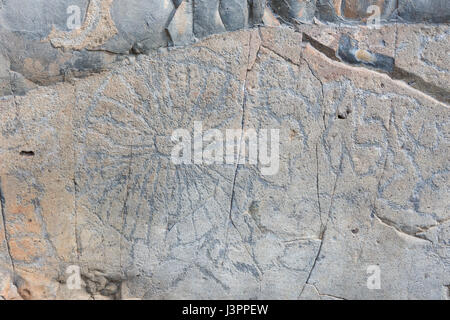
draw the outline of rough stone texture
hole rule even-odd
[[[216,36],[186,49],[157,52],[126,62],[110,71],[81,80],[33,90],[23,97],[11,96],[0,99],[1,119],[0,169],[3,237],[1,254],[2,296],[9,298],[288,298],[447,298],[444,287],[450,282],[449,217],[449,111],[448,106],[410,87],[383,74],[333,61],[302,40],[302,34],[285,28],[263,29]],[[174,128],[191,128],[195,120],[201,120],[210,128],[280,128],[280,172],[273,176],[265,176],[250,165],[175,166],[170,160],[171,134]],[[85,288],[77,292],[67,290],[64,284],[66,265],[81,265]],[[381,266],[383,289],[371,291],[366,288],[366,267],[373,264]]]
[[[428,26],[420,24],[406,28],[403,24],[398,26],[397,35],[398,39],[395,54],[396,68],[400,78],[402,78],[411,85],[422,90],[428,90],[431,94],[448,103],[450,102],[450,75],[449,71],[450,45],[450,29],[449,25]]]
[[[272,0],[271,4],[276,13],[284,20],[288,22],[295,22],[305,23],[312,22],[315,15],[316,7],[316,0],[307,0],[303,1],[293,0]]]
[[[106,70],[125,55],[147,53],[153,49],[164,47],[186,45],[210,35],[262,25],[275,26],[282,24],[299,25],[315,23],[328,23],[363,24],[374,23],[371,19],[376,12],[367,9],[374,5],[379,7],[381,24],[398,21],[403,22],[441,22],[448,23],[450,19],[450,2],[446,0],[314,0],[212,0],[131,0],[127,1],[101,0],[53,0],[51,7],[46,0],[22,0],[19,6],[16,1],[0,1],[0,96],[10,94],[12,89],[18,94],[22,94],[38,85],[45,85]],[[66,11],[69,6],[79,6],[83,24],[80,29],[68,30],[67,22],[70,18]],[[9,70],[14,73],[14,83],[4,73]]]
[[[78,1],[85,19],[79,31],[65,30],[66,6],[77,1],[56,1],[53,11],[42,1],[28,2],[20,16],[14,1],[0,1],[0,299],[189,299],[450,299],[450,194],[449,25],[386,23],[377,29],[353,24],[366,18],[364,7],[376,3],[383,7],[383,18],[396,16],[395,1],[300,1],[288,11],[279,1],[248,1],[246,7],[237,1]],[[195,121],[202,121],[204,129],[280,129],[280,165],[277,175],[262,175],[260,165],[175,165],[170,158],[174,143],[170,137],[176,128],[192,130]],[[410,13],[430,1],[397,1],[400,17],[409,21],[430,20],[429,16]],[[79,265],[83,281],[81,290],[68,290],[66,267]],[[369,265],[381,267],[381,290],[369,290],[366,285]],[[440,11],[436,23],[448,19],[445,0],[427,8]],[[211,33],[254,28],[215,35]],[[338,26],[324,22],[346,22]]]
[[[445,0],[435,0],[431,1],[425,0],[398,0],[398,13],[401,19],[408,21],[421,22],[421,21],[442,22],[449,22],[450,18],[450,2]]]
[[[303,25],[297,28],[298,32],[303,32],[303,37],[319,50],[332,59],[339,60],[355,65],[362,65],[389,74],[392,78],[401,80],[414,87],[448,104],[450,100],[450,94],[448,66],[450,45],[450,28],[448,24],[438,25],[416,24],[396,24],[394,25],[384,25],[375,30],[365,26],[356,28],[345,26],[339,27],[316,25]]]

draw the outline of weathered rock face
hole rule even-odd
[[[135,0],[124,1],[104,0],[53,0],[50,6],[46,0],[5,1],[0,1],[0,96],[11,94],[21,95],[38,85],[45,85],[105,70],[128,54],[148,53],[152,49],[190,44],[209,35],[264,25],[275,26],[282,24],[293,25],[316,22],[336,24],[383,24],[397,22],[438,22],[448,23],[450,19],[450,2],[446,0],[272,0]]]
[[[47,14],[38,0],[23,13],[49,20],[45,27],[21,24],[12,1],[0,2],[0,36],[1,51],[0,66],[0,202],[0,297],[7,299],[123,299],[134,298],[251,299],[450,299],[450,196],[449,26],[445,24],[385,24],[376,29],[346,25],[296,24],[327,16],[343,19],[358,20],[365,4],[380,4],[386,18],[397,8],[418,20],[411,12],[428,1],[389,1],[302,1],[288,10],[275,0],[267,4],[254,0],[243,6],[241,1],[98,1],[80,2],[85,22],[75,33],[64,30],[65,21],[59,20],[69,2],[63,1]],[[178,164],[173,160],[173,149],[180,143],[172,138],[178,128],[192,135],[193,157],[197,156],[195,132],[200,124],[203,130],[215,129],[224,135],[231,129],[252,131],[278,130],[279,143],[269,138],[271,155],[278,155],[275,171],[267,173],[260,152],[257,164],[251,163],[251,144],[236,147],[237,157],[228,164],[204,161]],[[374,266],[381,277],[381,288],[375,289],[367,283]],[[278,21],[295,25],[235,30]],[[152,48],[186,44],[208,35],[205,39],[185,47],[156,50]],[[70,287],[76,271],[80,268],[81,288]],[[444,9],[448,2],[435,2],[437,8]],[[259,153],[265,144],[258,140]],[[242,132],[237,141],[245,140]]]

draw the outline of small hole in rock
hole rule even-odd
[[[352,113],[352,112],[349,108],[344,112],[339,112],[338,114],[338,118],[341,119],[347,119],[348,115]]]
[[[31,298],[31,294],[30,290],[26,289],[21,289],[23,290],[19,290],[21,294],[21,296],[22,296],[26,299],[27,299]]]
[[[357,228],[353,229],[350,231],[354,234],[357,234],[359,231],[359,229]]]
[[[22,156],[33,156],[35,155],[34,151],[21,151],[20,154]]]

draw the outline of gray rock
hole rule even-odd
[[[0,96],[6,95],[10,95],[11,93],[10,80],[10,70],[9,59],[1,55],[0,56]]]
[[[118,34],[112,39],[107,42],[103,47],[104,50],[120,53],[128,53],[131,48],[137,43],[142,44],[142,52],[148,52],[149,50],[161,47],[167,47],[169,42],[169,37],[167,36],[166,29],[170,20],[174,13],[175,7],[171,0],[164,1],[154,0],[147,0],[145,1],[139,0],[114,1],[111,9],[112,17],[118,30]]]
[[[179,8],[177,7],[185,0],[173,0],[173,2],[175,6],[175,7]]]
[[[333,0],[318,0],[316,1],[317,9],[317,17],[320,19],[324,21],[331,21],[333,22],[342,20],[342,19],[338,14],[335,9],[335,7],[333,4]]]
[[[69,77],[77,77],[109,68],[110,64],[124,56],[132,54],[146,54],[155,49],[192,43],[197,38],[202,38],[218,33],[238,30],[259,25],[277,26],[281,23],[287,23],[291,25],[310,24],[317,19],[327,22],[337,22],[347,24],[366,24],[370,15],[367,11],[368,6],[374,4],[380,6],[382,24],[396,21],[398,15],[401,22],[448,22],[450,13],[449,2],[445,0],[428,1],[390,0],[323,0],[281,1],[249,0],[245,1],[231,0],[189,0],[193,7],[191,20],[191,12],[181,8],[182,1],[132,0],[128,1],[108,0],[54,0],[50,6],[45,0],[25,0],[19,5],[13,1],[3,1],[0,10],[0,47],[11,71],[21,75],[25,82],[21,85],[25,91],[34,84],[45,85],[61,81]],[[8,79],[3,75],[0,81],[2,95],[10,93]],[[74,15],[76,11],[73,6],[79,9],[80,30],[73,29]],[[186,27],[189,31],[180,33],[178,23],[182,20],[179,16],[186,16]],[[86,64],[79,60],[79,52],[87,59]],[[410,77],[403,73],[402,78]],[[191,23],[193,31],[191,35]]]
[[[289,22],[295,21],[302,23],[311,23],[315,16],[316,10],[316,0],[307,0],[303,1],[293,0],[271,0],[271,6],[276,14],[278,14],[284,21]]]
[[[24,0],[19,2],[15,1],[3,1],[3,5],[0,9],[0,31],[22,32],[24,38],[31,39],[44,39],[50,32],[53,26],[60,30],[69,31],[67,23],[70,14],[67,13],[69,6],[79,6],[81,17],[85,16],[89,0],[58,0],[52,1],[51,6],[47,0]]]
[[[196,37],[201,38],[208,36],[212,34],[221,33],[226,31],[226,30],[219,12],[219,8],[220,0],[194,0],[194,32]]]
[[[220,3],[219,12],[222,20],[225,27],[228,31],[233,31],[245,28],[248,26],[249,12],[248,8],[248,4],[246,1],[238,0],[221,0]]]
[[[253,25],[261,25],[263,20],[264,11],[266,7],[266,0],[248,0],[250,11],[250,19],[249,19]]]
[[[390,73],[394,71],[394,58],[384,55],[367,51],[369,50],[360,49],[356,40],[352,39],[348,35],[343,35],[340,39],[339,43],[339,47],[337,52],[337,56],[344,61],[351,64],[368,66],[377,69]]]
[[[450,2],[446,0],[399,0],[398,7],[398,13],[401,18],[406,21],[416,22],[420,22],[429,21],[437,23],[442,22],[446,23],[450,22]]]
[[[171,37],[173,45],[177,46],[182,45],[190,44],[194,41],[193,24],[193,5],[191,1],[184,0],[178,7],[175,14],[172,19],[167,29]]]

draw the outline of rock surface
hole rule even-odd
[[[53,12],[45,12],[44,1],[34,1],[20,17],[37,14],[37,25],[25,25],[15,13],[14,1],[0,1],[0,94],[0,299],[341,299],[450,299],[450,194],[449,25],[386,23],[377,28],[350,25],[363,15],[363,4],[381,3],[384,17],[399,16],[411,21],[427,21],[410,12],[428,1],[398,1],[398,11],[391,1],[304,1],[295,15],[273,2],[248,1],[247,11],[238,9],[239,1],[212,1],[213,6],[203,1],[78,1],[86,20],[77,34],[64,29],[67,1],[58,1]],[[176,164],[171,160],[174,130],[181,128],[193,132],[197,120],[207,129],[279,129],[279,168],[275,175],[263,175],[262,164]],[[368,268],[378,266],[381,277],[381,289],[368,289]],[[67,269],[80,267],[81,289],[70,289],[71,276]],[[436,19],[442,21],[448,1],[436,1],[432,7],[443,13]],[[349,22],[342,25],[324,24],[325,16]],[[256,25],[275,21],[292,26],[265,27]],[[298,20],[299,11],[310,13]],[[127,11],[138,18],[125,18]]]
[[[147,53],[153,49],[191,44],[209,35],[263,25],[274,26],[285,24],[295,26],[314,23],[326,24],[365,25],[377,24],[391,26],[396,23],[422,22],[445,23],[450,22],[450,2],[446,0],[270,0],[131,0],[127,1],[101,0],[53,0],[50,7],[45,0],[25,0],[21,1],[3,0],[0,4],[0,96],[14,93],[18,96],[39,85],[46,85],[108,69],[116,62],[131,54]],[[77,13],[80,27],[74,28]],[[409,76],[409,70],[403,76]],[[421,82],[414,79],[409,82]],[[414,36],[412,31],[408,36]]]

